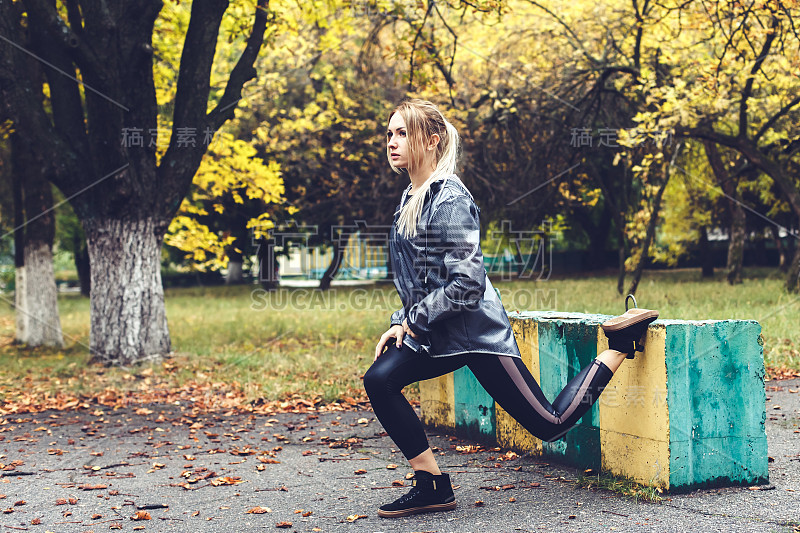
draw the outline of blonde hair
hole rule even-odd
[[[438,135],[439,141],[435,147],[434,156],[436,163],[435,169],[430,176],[401,209],[398,221],[398,232],[406,238],[417,236],[417,227],[426,195],[431,183],[440,177],[454,175],[458,161],[460,142],[458,133],[454,126],[445,118],[436,105],[428,101],[419,99],[409,99],[401,102],[392,113],[389,119],[398,112],[405,121],[409,156],[407,169],[409,173],[423,165],[425,160],[425,149],[434,134]],[[391,158],[391,150],[387,147],[387,157],[392,168],[396,173],[401,173],[402,169],[395,167]]]

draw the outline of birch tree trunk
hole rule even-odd
[[[91,344],[92,361],[108,365],[129,365],[143,361],[156,359],[170,352],[171,346],[166,314],[160,268],[160,254],[165,223],[152,218],[128,221],[109,219],[84,221],[91,266]]]
[[[15,209],[16,285],[15,301],[16,311],[16,341],[29,346],[64,346],[58,310],[57,291],[54,274],[52,248],[55,232],[55,219],[52,211],[53,203],[51,185],[42,175],[29,146],[14,135],[12,139],[12,155]]]
[[[51,245],[43,242],[27,242],[24,251],[25,263],[17,277],[17,341],[30,346],[63,346],[63,338],[58,309],[57,288],[55,281]],[[18,327],[22,321],[22,328]]]

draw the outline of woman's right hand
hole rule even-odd
[[[383,352],[387,341],[391,338],[396,338],[395,342],[398,349],[402,344],[402,340],[405,334],[403,327],[400,325],[393,325],[382,335],[376,347],[374,362]]]

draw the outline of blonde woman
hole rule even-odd
[[[411,178],[395,216],[390,239],[390,252],[397,289],[404,307],[391,315],[391,327],[382,335],[376,347],[374,362],[364,377],[364,384],[376,416],[414,469],[414,484],[409,493],[379,509],[378,515],[386,518],[453,509],[456,504],[449,476],[440,471],[417,415],[402,394],[402,388],[414,382],[443,375],[466,365],[496,402],[534,435],[548,442],[561,438],[589,410],[625,358],[632,358],[649,323],[657,318],[658,312],[636,308],[602,324],[611,348],[600,353],[594,361],[569,382],[552,404],[545,398],[537,382],[523,364],[507,315],[486,274],[479,242],[479,210],[467,188],[454,173],[459,153],[459,135],[433,103],[412,99],[401,102],[390,116],[387,134],[387,155],[392,169]]]

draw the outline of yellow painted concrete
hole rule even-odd
[[[500,446],[513,448],[535,454],[542,454],[542,441],[532,435],[497,404],[495,404],[496,428],[498,442]],[[540,380],[539,359],[538,328],[536,322],[531,320],[511,320],[512,327],[524,363],[530,370],[536,380]]]
[[[599,420],[602,466],[603,470],[626,477],[637,482],[669,489],[669,415],[667,407],[667,379],[665,359],[665,346],[666,328],[662,325],[651,325],[647,334],[644,353],[638,352],[634,360],[625,360],[599,399]],[[601,328],[598,328],[598,352],[608,348],[607,340]]]
[[[449,374],[428,380],[419,382],[422,420],[423,424],[440,427],[455,429],[455,406],[453,372]]]

